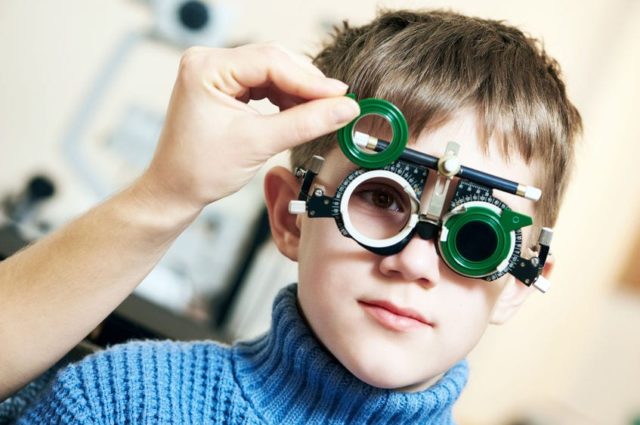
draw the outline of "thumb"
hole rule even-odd
[[[351,98],[344,96],[325,98],[309,101],[276,114],[262,116],[258,131],[261,138],[265,137],[273,141],[271,154],[277,153],[337,130],[356,118],[360,112],[359,105]]]

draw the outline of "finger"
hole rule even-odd
[[[262,144],[266,149],[265,155],[269,156],[337,130],[353,120],[359,113],[359,106],[353,99],[344,96],[313,100],[298,105],[279,113],[260,117],[256,130],[255,140],[272,140],[269,144]]]
[[[322,76],[316,72],[308,70],[309,64],[303,66],[291,56],[279,48],[271,46],[244,46],[234,51],[224,51],[227,56],[223,66],[227,68],[220,70],[220,59],[216,58],[218,70],[213,73],[212,82],[217,88],[231,96],[237,97],[245,93],[248,88],[263,87],[272,84],[282,91],[295,96],[307,99],[314,99],[338,96],[345,94],[348,86],[340,81]],[[211,69],[216,69],[212,64]]]

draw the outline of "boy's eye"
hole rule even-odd
[[[387,190],[379,188],[375,189],[362,191],[359,195],[367,202],[379,208],[385,209],[389,209],[393,211],[402,212],[402,206],[398,203],[394,194]]]
[[[411,199],[399,183],[391,179],[383,178],[374,178],[360,184],[354,191],[349,200],[347,213],[350,223],[362,236],[376,240],[386,239],[395,236],[404,229],[411,217],[412,211]]]
[[[406,196],[402,196],[398,189],[389,184],[383,183],[367,183],[362,185],[356,190],[355,194],[357,198],[369,208],[374,207],[378,209],[392,212],[403,213],[409,209],[407,203]]]

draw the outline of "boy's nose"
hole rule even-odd
[[[397,279],[399,276],[405,281],[414,281],[424,286],[430,287],[436,285],[440,280],[440,260],[436,250],[434,238],[426,240],[416,235],[411,240],[401,251],[393,255],[385,256],[381,261],[379,266],[382,274],[388,277]]]

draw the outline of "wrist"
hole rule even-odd
[[[180,232],[195,220],[203,207],[189,202],[165,187],[149,173],[145,173],[123,192],[122,196],[126,198],[128,207],[133,217],[137,217],[141,225],[170,233]]]

